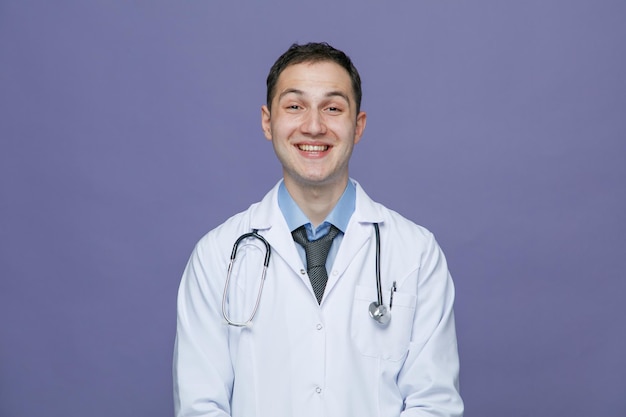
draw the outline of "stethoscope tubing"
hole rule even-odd
[[[250,325],[258,309],[265,279],[269,263],[271,252],[271,245],[259,234],[257,229],[252,229],[254,230],[239,237],[234,244],[229,263],[222,301],[222,315],[228,324],[237,327],[246,327]],[[261,277],[261,281],[254,308],[248,320],[244,322],[238,322],[231,320],[227,313],[226,302],[233,265],[235,260],[238,247],[241,241],[250,237],[258,239],[265,245],[266,251]]]
[[[381,252],[380,237],[380,233],[378,223],[373,223],[375,231],[376,243],[376,255],[375,260],[377,292],[378,304],[381,305],[383,304],[382,287],[380,271],[380,262]]]
[[[237,327],[246,327],[250,326],[259,306],[271,254],[271,247],[265,238],[258,233],[258,229],[253,229],[253,231],[242,235],[236,240],[233,246],[227,271],[227,275],[222,300],[222,315],[228,324]],[[236,258],[236,255],[240,242],[248,238],[254,238],[260,240],[264,245],[266,250],[261,277],[261,282],[253,310],[247,321],[239,322],[230,319],[228,315],[226,305],[233,266]],[[375,259],[377,298],[377,302],[370,303],[369,312],[371,317],[379,324],[386,325],[390,319],[390,311],[383,303],[380,259],[381,255],[380,234],[378,223],[373,223],[375,231],[376,248]],[[395,281],[393,290],[391,291],[395,291]]]

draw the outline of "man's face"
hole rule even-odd
[[[366,115],[363,111],[357,114],[356,104],[349,74],[344,68],[331,61],[295,64],[285,68],[278,78],[271,106],[271,113],[267,106],[262,106],[262,125],[266,138],[272,142],[275,152],[283,167],[286,186],[313,187],[332,185],[345,186],[348,178],[348,163],[354,146],[361,138],[366,122]]]

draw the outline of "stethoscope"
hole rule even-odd
[[[235,241],[228,266],[227,275],[222,300],[222,315],[228,325],[239,327],[246,327],[251,325],[252,321],[255,316],[258,309],[269,263],[271,252],[271,246],[264,237],[259,234],[257,229],[253,229],[253,231],[242,235]],[[236,258],[236,254],[240,243],[247,238],[252,238],[260,240],[265,245],[265,256],[261,276],[261,281],[254,307],[250,316],[247,321],[241,322],[231,320],[227,312],[226,303],[233,266]],[[393,300],[393,295],[396,290],[396,282],[393,283],[390,298],[389,307],[385,306],[383,302],[382,287],[380,272],[380,235],[378,223],[373,223],[375,231],[376,249],[376,257],[375,261],[376,275],[377,300],[370,303],[368,311],[370,316],[374,321],[383,326],[387,325],[391,318],[391,311]]]

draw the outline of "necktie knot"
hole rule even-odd
[[[292,235],[295,241],[305,249],[307,264],[307,271],[318,302],[320,303],[328,278],[325,266],[329,251],[333,240],[340,231],[335,226],[331,225],[329,232],[325,236],[313,241],[308,240],[306,229],[302,226],[293,231]]]

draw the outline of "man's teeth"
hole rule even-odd
[[[325,145],[298,145],[299,149],[303,151],[312,152],[319,152],[326,151],[329,147]]]

